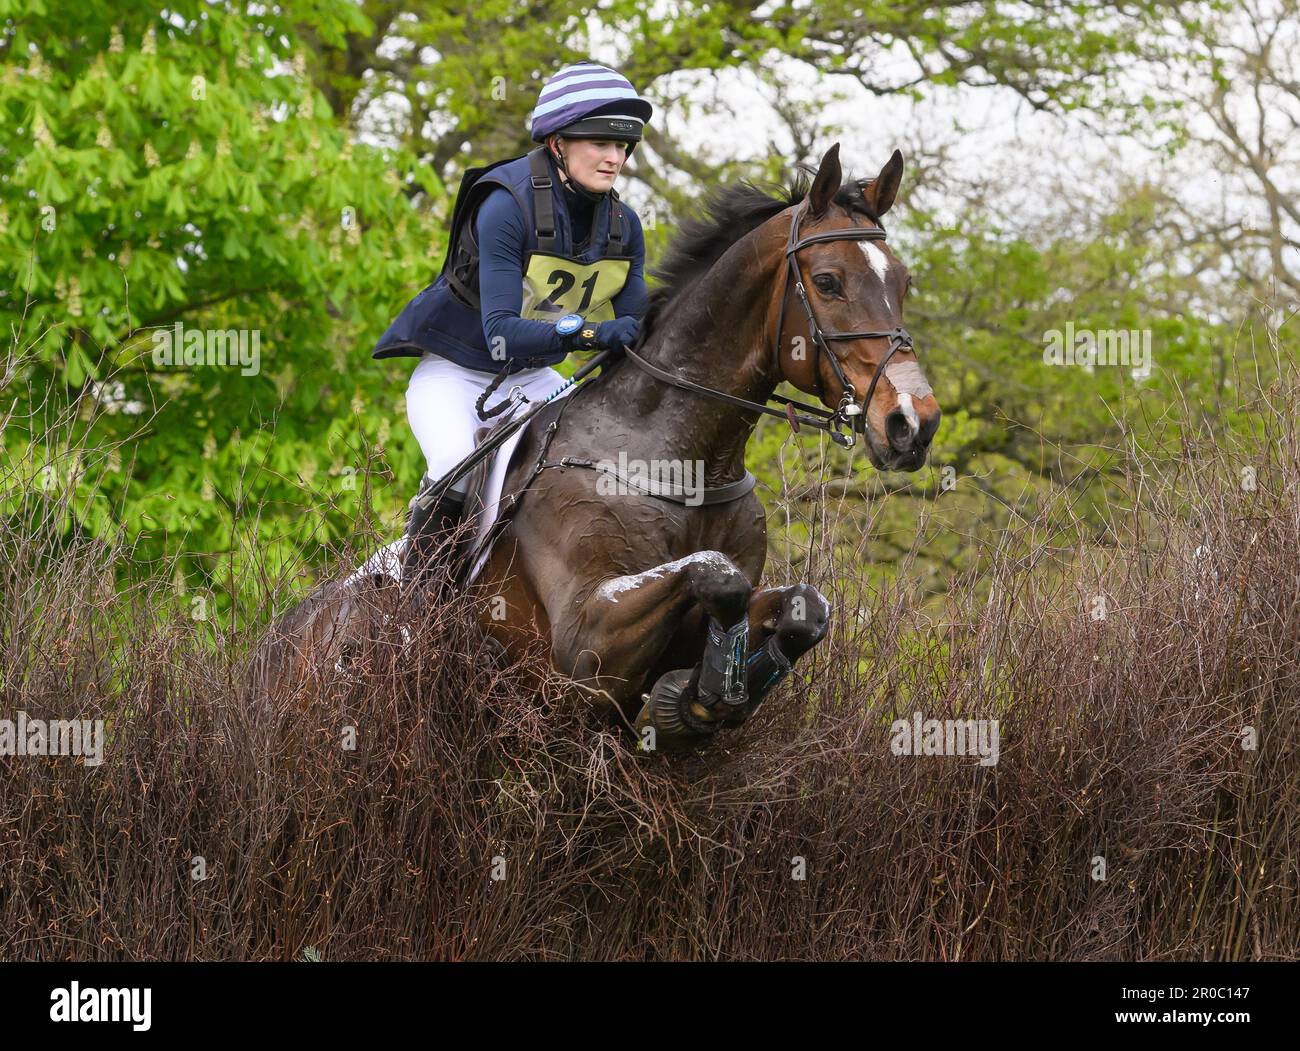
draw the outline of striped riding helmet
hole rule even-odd
[[[543,84],[531,121],[531,138],[541,144],[555,131],[571,138],[596,138],[629,142],[629,151],[641,139],[643,126],[652,117],[652,104],[640,97],[627,79],[609,68],[590,61],[563,67]]]

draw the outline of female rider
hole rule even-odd
[[[544,84],[532,115],[531,138],[542,145],[530,154],[466,172],[453,211],[447,259],[438,278],[409,303],[379,341],[372,357],[419,356],[405,397],[409,422],[427,460],[425,487],[438,480],[473,450],[475,432],[484,425],[474,405],[489,384],[504,371],[532,402],[546,397],[564,382],[552,367],[574,350],[617,349],[634,342],[649,301],[644,279],[644,241],[638,215],[618,198],[613,186],[653,110],[624,77],[607,67],[586,62],[562,68]],[[423,507],[413,499],[407,531],[420,558],[427,558],[440,536],[460,522],[467,480],[461,477],[436,504]]]

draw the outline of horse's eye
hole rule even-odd
[[[816,274],[813,279],[817,288],[824,293],[829,294],[833,294],[837,292],[840,285],[834,276],[827,274]]]

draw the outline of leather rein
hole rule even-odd
[[[833,240],[884,241],[886,234],[883,226],[832,230],[799,238],[800,221],[810,206],[806,204],[792,213],[786,252],[787,261],[773,348],[779,371],[780,359],[780,340],[791,279],[804,310],[818,357],[814,364],[819,396],[824,397],[824,387],[820,370],[820,358],[825,355],[843,391],[839,406],[833,411],[774,394],[767,400],[785,404],[784,411],[709,387],[662,369],[643,358],[629,347],[624,351],[636,366],[662,382],[752,411],[786,419],[794,433],[798,433],[802,425],[827,432],[831,439],[846,449],[855,443],[853,417],[864,416],[883,370],[899,350],[913,350],[913,339],[903,327],[879,331],[827,332],[818,324],[795,258],[797,252],[810,245]],[[860,406],[856,399],[856,390],[845,374],[838,358],[829,347],[828,342],[877,338],[890,340],[889,349],[876,366],[865,397]]]

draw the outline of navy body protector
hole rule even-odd
[[[632,263],[626,247],[631,234],[616,192],[611,189],[594,213],[588,247],[579,255],[574,255],[567,211],[544,146],[525,155],[464,172],[452,214],[447,254],[438,277],[411,300],[381,338],[371,356],[376,359],[404,356],[420,357],[428,350],[474,370],[498,373],[503,359],[491,356],[484,334],[479,293],[479,248],[474,227],[478,206],[497,186],[510,190],[532,231],[525,260],[522,318],[553,321],[566,313],[578,312],[592,322],[613,317],[610,301],[622,288]],[[565,351],[517,360],[519,369],[555,364],[564,359]]]

